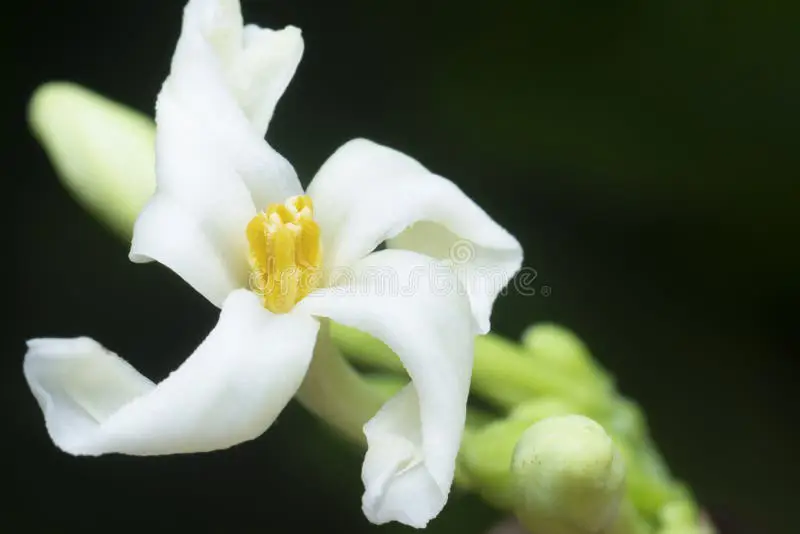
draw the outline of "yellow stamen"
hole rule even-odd
[[[275,313],[287,313],[317,286],[322,257],[319,227],[313,219],[313,203],[307,195],[290,197],[284,204],[271,204],[249,222],[246,232],[250,247],[251,279],[251,289],[262,297],[264,307]]]

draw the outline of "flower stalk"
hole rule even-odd
[[[360,445],[366,445],[363,427],[395,392],[393,387],[383,387],[367,382],[343,357],[330,338],[330,322],[326,320],[321,323],[318,339],[309,368],[295,398],[308,410],[330,425],[348,439]]]
[[[490,333],[476,338],[471,390],[499,409],[508,410],[532,398],[552,396],[569,403],[573,410],[600,416],[611,411],[611,398],[606,383],[589,381],[580,377],[566,374],[550,361],[532,362],[531,355],[524,348],[498,335]],[[330,331],[334,341],[347,355],[350,360],[360,365],[397,373],[403,373],[403,367],[396,355],[382,342],[360,331],[337,324],[333,324]]]

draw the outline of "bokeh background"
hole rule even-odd
[[[800,5],[791,1],[528,0],[415,2],[356,0],[243,0],[246,20],[264,26],[298,25],[304,32],[307,53],[269,129],[270,143],[294,163],[306,184],[331,151],[353,136],[368,137],[407,152],[454,181],[521,240],[542,292],[534,296],[510,295],[497,303],[494,322],[497,332],[516,338],[533,321],[557,321],[575,330],[618,379],[621,390],[641,403],[668,463],[724,525],[722,532],[793,533],[799,474],[795,430],[799,340],[795,316],[800,293],[798,254],[800,149]],[[131,360],[146,374],[158,380],[179,364],[215,323],[216,311],[165,267],[129,263],[126,246],[74,203],[25,126],[25,102],[37,84],[54,79],[73,80],[150,114],[179,32],[182,2],[72,2],[19,2],[3,18],[7,63],[3,104],[4,200],[8,293],[2,365],[4,493],[0,523],[11,531],[167,530],[258,532],[401,532],[401,527],[371,527],[360,514],[360,451],[347,446],[293,404],[263,438],[222,453],[176,457],[75,459],[57,451],[47,437],[38,408],[21,375],[24,340],[29,337],[90,335]],[[482,533],[497,517],[476,498],[455,493],[446,511],[429,527],[432,532]]]

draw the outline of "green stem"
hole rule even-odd
[[[575,410],[593,416],[605,415],[610,409],[610,400],[606,389],[599,384],[584,380],[578,380],[543,362],[539,365],[532,365],[531,358],[523,348],[496,335],[488,334],[476,338],[472,382],[472,390],[497,406],[508,409],[534,397],[557,397],[572,404]],[[337,346],[343,350],[352,362],[397,373],[404,373],[403,365],[392,350],[380,341],[363,332],[336,324],[331,324],[331,335]]]
[[[373,387],[360,376],[342,356],[331,340],[328,321],[323,321],[312,360],[303,383],[297,393],[296,398],[304,407],[341,432],[347,438],[361,445],[366,444],[363,428],[364,424],[369,421],[388,398],[379,388]]]
[[[590,381],[578,380],[543,362],[532,363],[530,356],[518,345],[497,335],[489,334],[475,339],[475,354],[473,372],[473,385],[476,392],[510,408],[534,397],[555,397],[572,405],[575,410],[593,417],[608,413],[610,400],[603,388]]]

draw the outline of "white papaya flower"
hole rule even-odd
[[[277,102],[289,83],[304,51],[300,30],[290,27],[277,31],[243,24],[238,0],[191,0],[185,8],[182,31],[156,107],[156,191],[136,221],[130,253],[132,262],[156,261],[170,268],[221,310],[217,326],[172,375],[156,384],[138,373],[130,364],[89,338],[30,340],[24,364],[26,378],[43,411],[48,431],[56,446],[73,455],[129,454],[156,455],[220,450],[260,436],[298,391],[330,319],[362,330],[385,342],[402,360],[412,381],[380,409],[364,428],[368,446],[362,474],[365,486],[363,510],[371,522],[398,521],[421,528],[441,511],[449,494],[464,423],[471,373],[474,335],[488,330],[494,298],[520,266],[523,254],[517,241],[453,184],[395,150],[361,139],[347,142],[326,161],[305,192],[292,166],[263,140]],[[452,262],[451,251],[459,243],[469,243],[470,256]],[[491,271],[491,284],[474,280]]]

